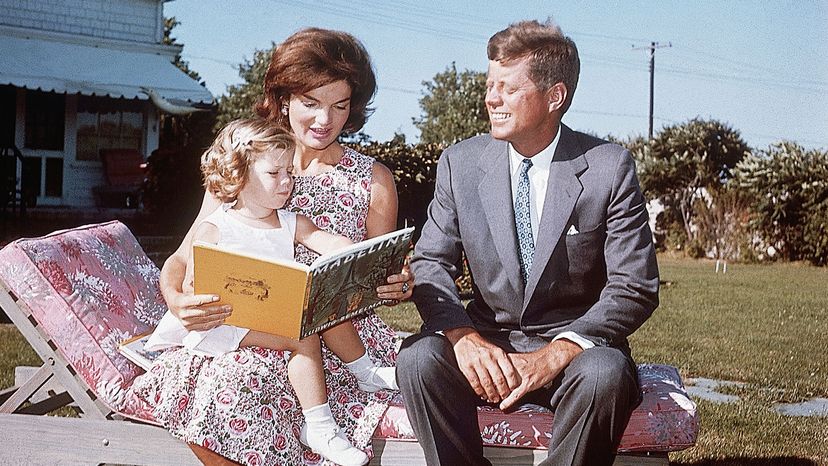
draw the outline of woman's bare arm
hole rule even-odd
[[[371,199],[366,221],[366,237],[369,238],[381,235],[395,230],[396,226],[398,210],[398,198],[393,175],[389,169],[376,161],[372,169]],[[414,278],[406,263],[400,273],[387,277],[387,284],[377,288],[377,295],[381,298],[401,301],[411,297]]]
[[[390,232],[396,229],[398,211],[398,200],[396,188],[393,175],[389,169],[380,163],[375,162],[372,169],[372,178],[370,202],[366,222],[366,238],[370,238]]]

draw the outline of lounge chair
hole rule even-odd
[[[0,429],[6,439],[0,455],[0,464],[101,463],[171,465],[199,464],[193,452],[156,423],[148,406],[126,395],[129,386],[141,370],[116,351],[121,340],[152,328],[166,309],[158,288],[159,272],[124,225],[116,221],[56,232],[40,238],[15,240],[0,251],[0,305],[44,362],[31,376],[28,381],[0,393]],[[697,433],[694,403],[689,399],[674,367],[659,365],[639,365],[644,401],[634,412],[619,449],[618,465],[644,464],[667,465],[667,453],[693,446]],[[480,408],[479,421],[487,454],[495,464],[535,464],[544,458],[553,413],[539,408],[526,407],[507,415],[495,409]],[[395,465],[425,464],[422,452],[413,435],[405,411],[397,395],[374,434],[372,464]],[[73,401],[80,410],[80,418],[39,416]],[[64,388],[46,397],[33,397],[46,383]]]

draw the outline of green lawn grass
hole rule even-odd
[[[706,377],[747,383],[746,387],[731,391],[743,400],[727,405],[699,401],[698,408],[701,430],[697,447],[670,456],[673,464],[712,465],[782,465],[828,464],[828,418],[785,417],[772,411],[773,402],[797,402],[815,396],[828,398],[828,269],[794,264],[754,265],[729,264],[727,274],[716,274],[713,262],[659,257],[662,285],[660,296],[661,304],[651,319],[630,338],[636,361],[670,364],[678,367],[684,377]],[[415,332],[421,321],[413,305],[403,304],[379,312],[393,328]]]
[[[744,382],[744,388],[731,390],[742,399],[732,404],[716,404],[697,400],[701,430],[697,447],[669,455],[673,464],[701,466],[750,465],[828,465],[828,418],[786,417],[772,411],[773,402],[797,402],[815,396],[828,397],[828,269],[794,264],[753,265],[730,265],[727,274],[715,274],[712,262],[659,257],[661,277],[665,283],[660,294],[661,304],[655,315],[630,339],[636,361],[671,364],[679,368],[684,377],[705,377]],[[13,367],[20,364],[34,364],[38,359],[11,325],[0,326],[0,386],[11,385]],[[404,303],[395,307],[380,309],[379,314],[395,329],[411,332],[418,329],[421,321],[413,305]]]
[[[635,360],[667,363],[679,367],[684,377],[705,377],[744,382],[746,387],[732,391],[743,400],[727,405],[699,402],[701,433],[697,447],[670,457],[679,464],[738,464],[806,464],[801,460],[811,460],[819,464],[828,464],[828,418],[783,417],[772,410],[773,402],[797,402],[814,396],[828,397],[828,353],[825,348],[828,334],[828,269],[794,264],[755,265],[730,265],[726,274],[716,274],[712,262],[660,258],[661,278],[667,282],[660,293],[661,305],[654,315],[631,339]],[[762,458],[775,460],[762,463],[743,461],[738,458]]]
[[[14,368],[21,365],[38,366],[42,363],[35,352],[28,344],[23,337],[12,324],[0,324],[0,390],[14,385]]]

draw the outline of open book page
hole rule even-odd
[[[143,348],[153,331],[149,331],[135,336],[120,343],[118,349],[121,354],[134,363],[148,372],[153,362],[163,351],[148,351]]]
[[[311,265],[311,282],[303,328],[303,335],[316,333],[387,303],[376,296],[376,288],[386,283],[386,277],[400,272],[409,250],[414,227],[409,227],[367,240],[327,255],[321,256]]]

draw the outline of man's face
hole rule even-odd
[[[557,122],[551,110],[550,99],[546,94],[541,92],[529,77],[529,57],[505,62],[489,61],[487,80],[486,104],[491,124],[491,134],[493,138],[509,141],[523,156],[532,156],[547,146],[551,141],[557,129]],[[552,138],[548,137],[551,130]]]

